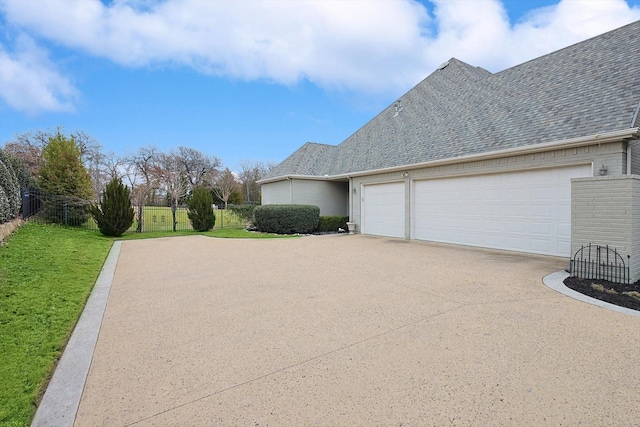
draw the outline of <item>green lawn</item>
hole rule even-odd
[[[163,231],[172,231],[172,215],[170,207],[148,206],[143,207],[144,223],[144,232]],[[215,229],[238,228],[243,228],[245,225],[244,221],[230,210],[215,210],[214,213],[216,218]],[[176,212],[176,231],[182,231],[193,230],[188,217],[186,208],[178,208]],[[136,230],[136,224],[133,224],[132,230]]]
[[[0,426],[28,426],[35,412],[37,403],[81,313],[113,242],[112,238],[103,237],[98,231],[34,223],[27,223],[10,237],[4,246],[0,247]],[[230,238],[282,238],[293,237],[261,233],[256,233],[237,228],[216,229],[203,233],[192,231],[164,231],[144,233],[126,233],[121,239],[135,239],[200,234],[211,237]]]
[[[85,231],[54,226],[28,223],[11,236],[5,246],[0,249],[0,379],[0,426],[24,426],[29,424],[35,412],[37,402],[76,322],[79,317],[112,244],[112,240],[103,237],[94,231]]]

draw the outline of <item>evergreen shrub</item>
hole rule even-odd
[[[257,206],[254,211],[255,225],[259,231],[280,234],[305,234],[313,232],[318,226],[320,210],[318,206],[312,205],[277,205],[267,205]]]
[[[215,224],[215,218],[213,210],[213,197],[210,190],[204,187],[200,186],[195,188],[194,188],[192,196],[188,203],[188,216],[191,222],[193,229],[200,232],[211,230]]]
[[[19,215],[21,207],[21,193],[18,181],[11,165],[6,158],[1,157],[0,158],[0,185],[3,189],[9,205],[9,209],[7,219],[15,218]]]
[[[2,186],[0,186],[0,223],[6,222],[6,221],[10,219],[9,211],[10,211],[9,201],[8,200],[5,192]]]
[[[116,237],[120,236],[131,227],[134,217],[134,211],[131,202],[130,192],[129,188],[122,183],[120,179],[114,178],[106,186],[101,198],[100,206],[92,205],[90,211],[94,218],[102,235]]]
[[[348,230],[347,223],[350,217],[346,216],[320,216],[317,231],[322,232],[336,232],[340,228],[346,231]]]

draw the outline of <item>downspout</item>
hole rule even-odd
[[[631,175],[631,168],[633,152],[639,149],[640,145],[640,140],[636,139],[637,140],[631,140],[627,141],[627,175]],[[640,153],[636,154],[640,156]]]
[[[628,141],[627,144],[627,157],[626,155],[627,163],[627,175],[631,175],[631,162],[633,147],[633,142],[635,141]],[[634,126],[638,120],[638,117],[640,113],[640,101],[639,101],[632,119],[631,123],[631,127],[635,127]]]

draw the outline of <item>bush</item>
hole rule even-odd
[[[213,210],[213,198],[210,190],[202,186],[194,188],[192,196],[188,203],[188,216],[194,229],[199,232],[211,230],[215,224],[215,218]]]
[[[231,204],[227,207],[236,215],[243,219],[247,225],[253,222],[254,211],[257,205],[251,204],[243,204],[239,205]]]
[[[0,157],[0,185],[3,189],[9,205],[8,219],[14,218],[19,215],[21,207],[21,193],[18,181],[12,167],[7,158],[3,154]]]
[[[10,219],[9,210],[10,212],[10,206],[5,192],[2,186],[0,186],[0,223],[2,223]]]
[[[320,216],[317,231],[322,232],[335,232],[340,228],[346,231],[348,228],[346,223],[348,222],[349,218],[348,216]]]
[[[318,226],[320,210],[318,206],[312,205],[295,205],[267,205],[257,206],[254,211],[255,225],[259,231],[281,234],[293,234],[297,233],[304,234],[313,232]]]
[[[124,232],[130,228],[133,222],[134,212],[131,201],[129,188],[123,184],[120,179],[114,178],[108,183],[102,196],[100,206],[91,205],[90,210],[97,224],[100,231],[103,235],[116,237],[121,236]]]

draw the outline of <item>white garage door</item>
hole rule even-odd
[[[404,182],[397,182],[393,183],[388,183],[363,186],[362,215],[362,233],[376,235],[394,237],[405,237],[405,187]]]
[[[414,181],[413,192],[414,196],[412,238],[533,253],[563,256],[570,256],[571,220],[571,178],[591,176],[591,165],[579,166],[498,174],[418,181]]]

